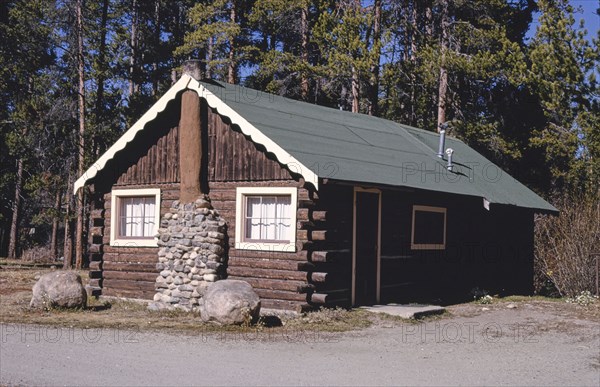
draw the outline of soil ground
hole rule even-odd
[[[27,308],[35,277],[48,271],[48,267],[19,267],[0,260],[0,385],[266,385],[600,385],[600,302],[586,307],[559,300],[524,297],[497,299],[490,305],[471,303],[448,306],[447,314],[418,321],[411,321],[359,311],[331,310],[294,318],[284,318],[280,327],[277,319],[266,318],[259,326],[226,328],[203,324],[196,315],[168,312],[149,312],[139,303],[118,300],[104,301],[91,300],[89,309],[78,311],[35,311]]]

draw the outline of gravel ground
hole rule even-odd
[[[248,334],[207,334],[178,335],[144,331],[123,331],[102,329],[58,328],[45,326],[0,324],[0,385],[314,385],[579,385],[600,386],[600,325],[595,314],[589,315],[577,307],[565,308],[550,302],[521,302],[509,309],[505,302],[483,310],[481,305],[469,304],[451,307],[449,316],[413,323],[387,319],[368,329],[343,333],[321,333],[289,329],[273,334],[266,331]]]

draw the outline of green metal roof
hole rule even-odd
[[[446,161],[436,157],[439,139],[438,134],[400,124],[381,118],[338,110],[298,101],[222,82],[211,81],[199,83],[279,146],[321,178],[374,185],[398,186],[457,194],[481,197],[492,203],[511,205],[547,212],[558,212],[555,208],[529,189],[463,142],[454,138],[446,137],[446,148],[454,148],[453,162],[455,166],[453,172],[446,171]]]

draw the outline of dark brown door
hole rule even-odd
[[[378,258],[378,238],[379,216],[379,193],[372,192],[356,191],[356,200],[355,215],[356,226],[355,276],[355,305],[374,305],[377,301],[377,280]]]

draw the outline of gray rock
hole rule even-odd
[[[161,302],[150,302],[148,306],[148,310],[156,312],[166,310],[173,310],[173,306],[172,305]]]
[[[261,303],[258,296],[247,282],[238,280],[222,280],[211,285],[200,300],[199,307],[202,319],[206,322],[210,321],[225,325],[240,324],[255,322],[259,316]]]
[[[203,277],[204,281],[210,282],[214,282],[218,280],[218,277],[214,274],[204,274]]]
[[[33,288],[33,296],[29,305],[34,308],[50,308],[54,307],[71,308],[83,308],[87,306],[87,293],[82,283],[81,277],[76,272],[70,271],[57,271],[42,275]]]
[[[190,292],[194,290],[195,288],[193,286],[187,285],[182,285],[178,287],[179,290],[183,292],[184,291],[188,291]]]

